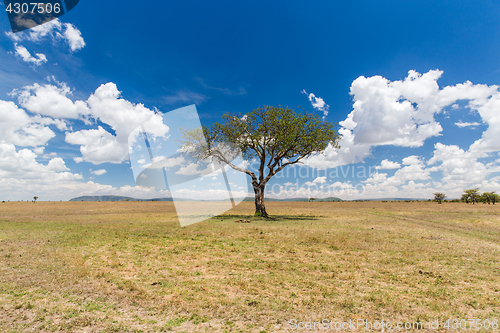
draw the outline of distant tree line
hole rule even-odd
[[[485,192],[481,194],[478,188],[474,189],[469,189],[465,190],[460,200],[456,199],[450,201],[453,202],[457,202],[461,201],[467,203],[472,203],[473,205],[480,202],[484,203],[493,204],[500,201],[500,195],[496,194],[495,191],[491,192]],[[435,201],[441,204],[444,200],[446,203],[446,196],[443,192],[434,193],[434,201]]]

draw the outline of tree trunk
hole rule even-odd
[[[264,199],[264,187],[254,187],[255,197],[255,208],[256,208],[254,216],[257,216],[268,217],[268,215],[265,208]]]

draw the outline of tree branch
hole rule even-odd
[[[275,175],[282,170],[288,165],[296,164],[296,163],[300,162],[301,159],[305,158],[305,157],[310,154],[303,154],[294,161],[290,161],[284,164],[279,167],[274,171],[270,170],[270,172],[266,178],[265,178],[264,182],[266,185],[268,181]]]
[[[225,158],[218,150],[217,152],[217,157],[225,163],[229,165],[232,169],[239,171],[248,175],[252,178],[252,184],[253,182],[257,183],[258,181],[256,175],[252,172],[246,169],[238,167]]]

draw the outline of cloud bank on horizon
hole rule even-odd
[[[198,107],[202,121],[218,121],[221,114],[227,111],[238,113],[240,100],[275,101],[268,96],[269,88],[257,90],[263,78],[257,74],[254,82],[237,79],[239,74],[229,73],[225,79],[217,82],[223,55],[229,54],[236,59],[241,59],[237,47],[225,52],[207,47],[203,58],[195,58],[195,52],[171,38],[173,49],[160,49],[160,45],[153,43],[155,50],[130,46],[127,37],[97,33],[92,27],[55,20],[20,34],[4,33],[0,38],[5,66],[0,67],[0,88],[9,93],[0,97],[0,200],[27,200],[36,195],[42,200],[64,200],[83,195],[122,195],[143,198],[171,196],[169,190],[156,190],[135,185],[130,167],[128,136],[136,127],[146,122],[152,123],[151,132],[158,137],[169,137],[169,126],[161,122],[162,112],[191,104],[213,104],[210,112]],[[330,62],[339,64],[329,59],[321,61],[319,53],[313,55],[319,65],[304,61],[305,69],[314,76],[297,77],[298,84],[287,86],[287,79],[274,84],[284,91],[280,97],[299,101],[306,98],[312,111],[320,113],[324,120],[337,120],[342,138],[339,150],[329,147],[321,154],[308,158],[300,172],[283,172],[275,177],[269,185],[267,196],[276,198],[337,196],[343,199],[384,198],[393,197],[430,198],[435,191],[445,192],[449,198],[458,198],[464,189],[477,187],[484,191],[500,191],[500,86],[493,84],[473,83],[464,79],[441,86],[437,83],[452,74],[438,69],[410,70],[413,66],[405,66],[398,79],[390,79],[391,73],[372,71],[372,75],[360,76],[365,70],[349,77],[345,84],[352,101],[344,112],[337,112],[332,95],[340,94],[338,87],[333,88],[318,79],[323,75],[316,69]],[[163,68],[181,66],[185,60],[171,59],[169,64],[162,58],[176,50],[181,49],[179,59],[190,53],[188,68],[208,66],[215,74],[200,75],[195,68],[185,82],[178,78],[185,73],[169,72],[172,82],[183,81],[177,86],[171,87],[158,81],[141,91],[135,91],[130,81],[139,80],[138,87],[157,75],[163,79]],[[255,53],[256,62],[245,64],[252,72],[264,66],[266,75],[279,65],[288,70],[285,60],[268,67],[262,65],[261,53]],[[188,174],[199,171],[195,165],[178,171]],[[108,72],[107,67],[116,63],[118,70]],[[265,29],[259,37],[273,36]],[[222,180],[215,177],[210,184],[218,184]],[[135,66],[134,60],[146,61]],[[94,31],[93,35],[84,35],[86,31]],[[140,56],[132,57],[137,48]],[[297,59],[309,53],[299,53]]]
[[[479,187],[484,190],[500,189],[499,177],[489,177],[500,171],[499,142],[500,124],[498,110],[500,103],[499,87],[466,82],[440,88],[437,82],[444,72],[435,69],[421,75],[412,69],[404,80],[391,81],[381,76],[359,77],[352,83],[350,91],[353,98],[353,110],[341,124],[340,132],[343,137],[340,151],[329,146],[322,155],[311,157],[306,163],[308,167],[322,170],[348,166],[363,165],[376,147],[385,146],[406,147],[409,155],[393,161],[384,158],[374,169],[378,172],[365,175],[366,179],[360,180],[357,188],[354,183],[319,177],[311,180],[305,179],[300,185],[273,194],[277,197],[323,196],[327,193],[350,194],[350,198],[403,197],[429,197],[434,191],[444,191],[450,196],[459,196],[464,188]],[[72,159],[77,163],[90,163],[95,166],[128,163],[128,136],[136,127],[149,120],[161,117],[157,110],[151,110],[140,104],[134,104],[122,98],[116,84],[111,82],[101,85],[85,100],[74,100],[70,98],[73,92],[65,83],[49,78],[48,83],[25,86],[12,92],[18,103],[0,100],[0,176],[4,198],[20,198],[35,193],[55,199],[66,199],[80,195],[114,194],[143,197],[168,196],[168,190],[162,192],[135,186],[114,187],[84,180],[83,176],[70,170],[63,159],[56,154],[43,154],[58,134],[65,138],[63,142],[80,150]],[[465,108],[471,113],[477,113],[486,128],[479,139],[475,140],[467,150],[449,144],[435,143],[432,158],[427,160],[411,153],[412,148],[423,146],[428,138],[445,136],[442,126],[436,119],[436,115],[448,112],[451,119],[459,101],[466,102]],[[307,94],[313,108],[325,109],[327,103],[313,94]],[[166,136],[169,128],[158,119],[153,129],[158,136]],[[90,173],[94,176],[103,176],[107,171],[103,168]],[[73,130],[75,123],[83,123],[85,129]],[[466,132],[467,127],[481,125],[477,123],[458,126]],[[494,157],[491,162],[483,162],[487,157]],[[395,172],[389,176],[388,170]],[[432,177],[438,173],[442,177]]]
[[[437,70],[431,70],[423,75],[411,69],[404,80],[391,81],[381,76],[359,77],[351,85],[351,94],[353,98],[353,110],[344,121],[339,122],[342,127],[339,131],[343,137],[340,151],[328,146],[323,154],[311,158],[306,162],[311,168],[333,168],[348,164],[364,162],[374,147],[381,146],[420,147],[430,138],[444,136],[442,125],[435,119],[436,115],[444,112],[445,108],[450,107],[449,116],[453,118],[453,111],[458,109],[456,103],[460,101],[466,102],[465,108],[471,113],[479,115],[483,124],[487,126],[480,139],[474,141],[466,151],[455,145],[448,145],[437,142],[434,146],[433,157],[426,161],[417,156],[411,155],[400,160],[405,167],[400,168],[399,161],[384,160],[377,169],[396,169],[395,175],[389,177],[387,173],[377,173],[364,181],[364,197],[415,197],[420,198],[431,197],[432,192],[439,191],[445,192],[454,197],[458,197],[465,188],[476,187],[490,191],[499,190],[499,176],[489,178],[492,174],[500,172],[500,158],[487,163],[479,161],[490,157],[498,157],[500,149],[500,120],[498,112],[500,105],[500,96],[499,87],[495,85],[490,86],[468,82],[440,88],[437,82],[444,72]],[[469,123],[457,122],[457,127],[479,126],[479,122]],[[431,173],[442,173],[441,179],[433,179]]]

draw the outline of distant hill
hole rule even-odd
[[[140,199],[129,197],[124,196],[108,195],[104,195],[102,196],[82,196],[75,198],[70,199],[69,201],[172,201],[172,198],[166,198],[144,199]]]
[[[350,200],[351,201],[426,201],[429,199],[415,198],[381,198],[379,199],[368,199]]]
[[[269,201],[288,202],[307,202],[311,200],[307,198],[295,198],[283,199],[269,198],[265,198],[265,201]],[[328,198],[315,198],[314,202],[338,202],[343,201],[342,199],[334,197],[330,197]],[[252,201],[256,200],[252,197],[248,197],[243,200],[245,201]]]
[[[82,196],[70,199],[69,201],[173,201],[173,198],[166,198],[144,199],[139,199],[125,196],[107,195],[101,196]],[[298,198],[282,199],[266,198],[265,201],[295,202],[304,202],[311,201],[307,198]],[[318,202],[331,202],[333,201],[338,202],[343,200],[339,198],[330,197],[321,199],[318,198],[313,201]],[[247,197],[242,201],[254,201],[254,197]]]
[[[125,196],[107,195],[101,196],[82,196],[68,200],[71,201],[174,201],[170,198],[139,199]],[[346,201],[427,201],[427,199],[417,198],[381,198],[379,199],[370,199],[348,200]],[[311,200],[307,198],[293,198],[283,199],[269,198],[265,198],[265,201],[272,202],[276,201],[279,202],[307,202]],[[330,197],[326,198],[315,198],[314,202],[340,202],[345,200],[335,197]],[[249,202],[253,202],[255,200],[254,197],[246,197],[243,201]]]

